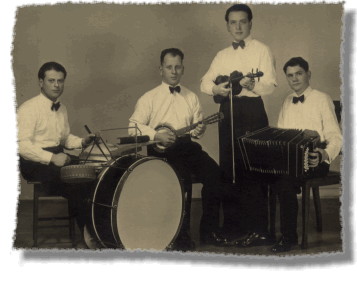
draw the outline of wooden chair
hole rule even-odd
[[[69,225],[58,225],[54,226],[55,227],[69,227],[69,235],[72,242],[72,246],[75,247],[75,221],[74,217],[70,215],[72,208],[72,202],[68,201],[68,216],[64,217],[39,217],[39,197],[53,197],[59,195],[52,195],[47,192],[46,191],[42,183],[37,181],[28,181],[27,184],[34,184],[33,212],[33,238],[34,242],[33,247],[36,248],[38,247],[38,232],[39,228],[53,227],[53,226],[40,226],[38,223],[41,221],[52,221],[65,220],[69,220]]]
[[[302,218],[303,228],[301,248],[306,249],[308,248],[308,225],[309,221],[310,199],[310,187],[312,190],[314,203],[316,215],[316,226],[317,232],[322,232],[322,219],[321,202],[319,192],[319,186],[325,186],[332,185],[340,183],[341,177],[340,172],[334,171],[330,171],[325,177],[321,177],[308,180],[302,188]],[[271,188],[269,188],[269,208],[270,212],[269,216],[270,220],[270,233],[272,237],[276,237],[275,226],[276,204],[276,196]],[[339,124],[341,120],[341,106],[340,101],[334,101],[336,117]]]

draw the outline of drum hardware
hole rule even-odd
[[[106,243],[104,244],[109,244],[115,246],[119,249],[121,250],[125,250],[124,246],[121,244],[112,243],[107,241],[101,240],[97,240],[95,241],[102,243],[100,244]]]
[[[109,206],[111,205],[109,205],[96,202],[95,202],[92,200],[88,200],[88,203],[93,204],[95,204],[106,207],[116,210],[117,210],[118,206],[116,205]]]
[[[94,144],[95,144],[102,153],[107,160],[108,161],[110,160],[108,159],[98,143],[98,141],[99,137],[102,141],[104,145],[107,149],[110,155],[111,155],[111,154],[107,146],[99,134],[100,133],[96,134],[96,136],[94,140],[94,143],[92,148],[93,150]],[[90,135],[91,133],[91,132],[87,125],[84,125],[85,128]],[[87,157],[87,160],[88,158],[90,154],[90,152]]]
[[[141,136],[142,134],[142,133],[140,129],[138,128],[137,123],[135,123],[135,127],[128,127],[120,128],[116,128],[101,130],[102,131],[120,130],[125,129],[135,128],[135,137],[134,135],[135,141],[135,145],[136,143],[135,150],[135,158],[138,158],[138,142],[137,140],[138,132],[139,130]]]

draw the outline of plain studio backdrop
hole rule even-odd
[[[38,70],[43,63],[54,60],[66,68],[68,75],[66,79],[64,92],[59,100],[67,106],[71,131],[74,135],[83,136],[87,133],[84,128],[86,124],[94,133],[104,129],[128,126],[128,121],[133,112],[137,100],[145,93],[161,83],[161,77],[159,73],[160,54],[163,49],[175,47],[183,50],[185,71],[181,83],[199,96],[206,117],[218,111],[219,106],[213,102],[213,98],[200,92],[200,80],[207,71],[217,52],[229,46],[232,40],[227,30],[224,15],[231,4],[197,4],[127,5],[99,3],[95,4],[68,4],[18,7],[13,42],[13,68],[15,80],[17,107],[40,92],[37,75]],[[253,13],[253,25],[251,33],[254,38],[267,45],[275,56],[278,81],[278,86],[270,96],[263,98],[270,125],[276,126],[280,109],[286,95],[292,93],[284,75],[283,66],[290,58],[300,56],[308,61],[312,73],[311,86],[330,95],[333,100],[341,100],[340,60],[341,31],[343,10],[342,4],[284,4],[280,5],[260,4],[251,6]],[[205,136],[198,142],[218,163],[218,123],[208,126]],[[32,188],[21,178],[21,190],[20,199],[32,199]],[[127,136],[127,130],[101,134],[112,142],[116,137]]]

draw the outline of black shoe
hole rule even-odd
[[[228,229],[226,228],[222,228],[219,233],[223,236],[226,237],[227,240],[232,242],[243,238],[247,236],[248,233],[249,232],[241,228],[232,228]]]
[[[275,246],[271,248],[271,252],[277,253],[289,251],[290,250],[292,246],[294,246],[298,244],[298,239],[297,237],[289,239],[288,237],[283,235]]]
[[[275,242],[276,241],[269,236],[270,235],[265,234],[261,234],[254,232],[253,232],[245,239],[236,241],[234,244],[234,246],[241,248],[246,248],[256,246],[258,246],[273,245]]]
[[[229,243],[226,238],[223,237],[223,236],[216,232],[211,232],[207,233],[201,234],[200,239],[201,244],[209,244],[220,247],[229,246]]]

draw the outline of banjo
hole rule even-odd
[[[173,129],[171,126],[166,124],[159,125],[154,129],[158,132],[165,131],[169,131],[173,132],[176,136],[178,138],[182,137],[185,134],[190,131],[194,129],[200,124],[212,124],[221,120],[225,117],[224,116],[222,112],[218,112],[214,114],[209,116],[203,120],[199,122],[193,124],[177,130]],[[164,153],[171,149],[176,145],[174,144],[169,147],[165,147],[162,143],[156,143],[152,145],[152,146],[154,150],[160,153]]]

